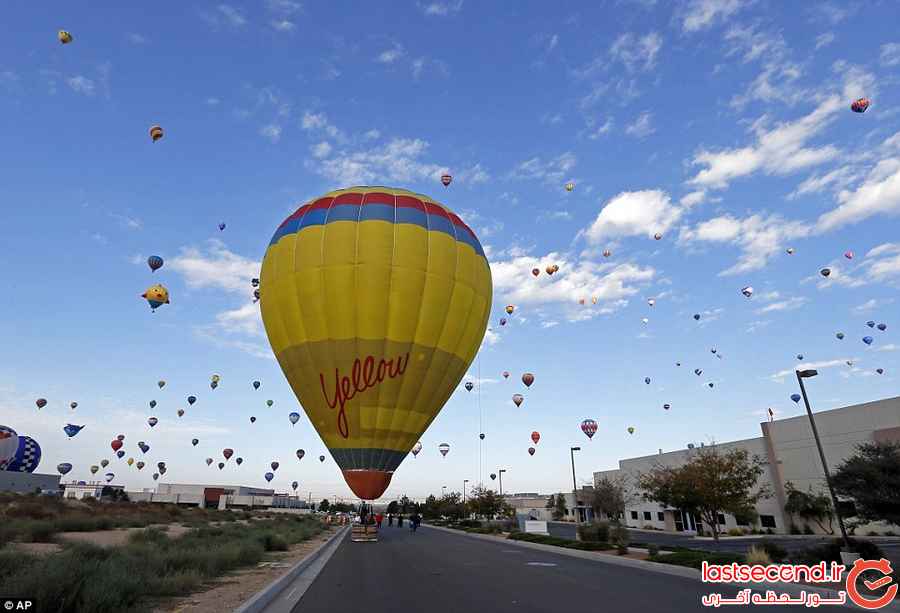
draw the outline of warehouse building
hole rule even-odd
[[[715,444],[718,451],[725,452],[734,449],[744,449],[761,460],[764,470],[759,485],[767,487],[773,495],[757,503],[758,525],[752,526],[728,514],[719,515],[720,531],[755,528],[780,533],[789,533],[791,522],[784,510],[786,499],[785,483],[791,482],[798,490],[828,491],[808,416],[803,415],[761,423],[762,437]],[[830,471],[853,455],[860,443],[883,442],[900,442],[900,396],[816,413],[815,420]],[[698,518],[688,513],[643,500],[637,484],[637,477],[657,466],[677,467],[687,462],[700,448],[690,445],[685,449],[653,455],[620,460],[618,469],[594,472],[594,484],[605,478],[612,480],[623,478],[629,485],[630,501],[626,508],[625,519],[630,527],[696,533],[700,523]],[[872,524],[858,527],[859,533],[896,531],[897,527]],[[809,527],[818,533],[822,530],[813,523]]]
[[[60,475],[54,475],[4,470],[0,472],[0,491],[19,493],[58,493],[60,489],[59,483],[60,479]]]
[[[130,500],[134,502],[168,503],[220,509],[238,508],[243,509],[264,508],[287,509],[304,509],[308,507],[307,502],[297,497],[284,494],[276,494],[274,489],[252,487],[237,485],[174,484],[159,484],[155,490],[146,490],[139,492],[128,492]]]

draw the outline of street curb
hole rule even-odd
[[[473,533],[423,523],[422,526],[429,528],[503,544],[510,545],[603,563],[642,569],[648,571],[694,579],[701,584],[701,571],[692,568],[619,557],[610,555],[524,541],[498,538],[493,536]],[[834,598],[838,596],[836,590],[798,584],[770,583],[727,583],[719,584],[709,583],[710,590],[715,591],[717,585],[725,585],[741,589],[750,587],[757,591],[773,590],[782,593],[787,593],[794,597],[799,596],[802,591],[817,593],[826,598]],[[879,610],[900,612],[900,601],[897,601]],[[857,606],[847,604],[842,607],[859,611]]]
[[[336,540],[344,536],[351,527],[349,525],[340,529],[316,549],[298,562],[282,576],[276,579],[249,599],[241,606],[235,609],[235,613],[261,613],[278,597],[287,586],[301,574]]]

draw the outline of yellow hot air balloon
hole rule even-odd
[[[272,349],[296,395],[356,495],[367,501],[383,495],[396,469],[455,390],[475,356],[483,338],[491,308],[492,284],[490,269],[482,247],[471,229],[450,210],[428,197],[400,189],[380,187],[356,187],[334,191],[301,206],[281,224],[271,240],[263,260],[260,282],[267,290],[260,302],[263,321]]]
[[[514,312],[515,308],[515,306],[513,305],[507,305],[505,308],[506,313],[510,315]]]
[[[169,294],[167,289],[159,283],[147,289],[141,296],[143,298],[148,302],[152,311],[164,304],[169,304]]]
[[[573,191],[575,187],[575,183],[570,181],[565,184],[565,189],[568,193],[569,192]]]
[[[127,461],[127,463],[129,467],[133,465],[134,461],[134,459],[133,457],[129,457]]]
[[[72,35],[68,31],[62,30],[58,30],[58,39],[61,44],[67,44],[72,42]]]

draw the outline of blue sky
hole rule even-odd
[[[0,305],[0,421],[41,442],[44,471],[69,460],[75,478],[88,478],[88,466],[112,455],[107,443],[125,433],[128,454],[140,459],[137,440],[151,444],[147,462],[167,461],[169,481],[260,484],[271,460],[282,463],[273,485],[284,491],[295,478],[313,497],[351,496],[333,462],[305,417],[292,429],[286,416],[298,406],[269,350],[249,287],[273,230],[298,204],[334,188],[381,183],[430,194],[456,211],[475,229],[491,260],[496,294],[490,332],[470,375],[481,373],[480,399],[460,388],[422,438],[424,452],[403,462],[387,494],[423,496],[506,467],[506,491],[552,491],[570,487],[569,445],[579,444],[578,481],[622,458],[680,448],[688,442],[756,437],[768,406],[780,416],[797,415],[791,371],[800,363],[817,365],[821,375],[809,384],[813,407],[822,409],[893,396],[897,389],[897,290],[900,279],[900,43],[894,2],[789,3],[732,1],[559,3],[396,2],[386,8],[348,2],[193,3],[175,11],[11,3],[0,43],[0,100],[6,146],[0,149],[6,299]],[[168,285],[173,303],[151,314],[139,294],[157,280]],[[150,475],[113,460],[117,481],[133,488],[152,486]],[[246,461],[220,472],[202,462],[230,446]],[[166,267],[152,275],[144,262],[151,253],[166,258]],[[865,115],[850,112],[850,102],[864,95],[873,101]],[[588,416],[600,424],[592,442],[578,428]],[[200,398],[181,420],[174,413],[192,392]],[[87,427],[71,441],[61,430],[68,421]],[[507,327],[497,324],[506,303],[518,306]],[[163,141],[151,144],[147,129],[157,123],[165,129]],[[529,273],[552,262],[561,268],[552,278]],[[527,455],[532,429],[543,435],[534,458]],[[73,33],[74,43],[62,47],[55,38],[61,27]],[[537,378],[527,391],[518,379],[526,370]],[[865,327],[869,319],[888,324],[885,333]],[[207,386],[213,372],[223,377],[215,393]],[[455,177],[447,190],[438,181],[445,170]],[[527,397],[518,410],[509,398],[518,391]],[[436,451],[442,441],[453,447],[445,460]],[[33,405],[38,396],[50,401],[40,413]],[[152,431],[145,422],[152,413],[161,419]]]

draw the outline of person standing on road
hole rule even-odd
[[[402,514],[398,514],[397,521],[397,526],[398,528],[402,527],[403,523],[403,518]]]
[[[375,520],[378,527],[380,529],[382,525],[383,518],[383,514],[379,512],[375,516]]]
[[[409,519],[411,532],[416,532],[421,520],[421,518],[418,513],[413,513]]]

